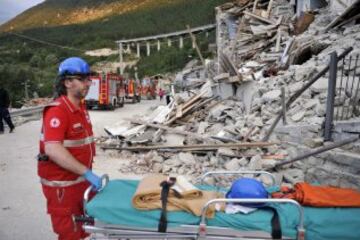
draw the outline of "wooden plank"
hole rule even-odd
[[[246,11],[244,11],[244,14],[251,17],[256,19],[262,22],[273,25],[277,25],[276,24],[275,22],[270,20],[257,15]]]
[[[169,127],[159,124],[148,123],[144,121],[140,120],[130,119],[126,119],[129,121],[134,124],[138,124],[143,125],[157,129],[161,129],[166,131],[170,133],[173,133],[185,136],[189,136],[200,140],[213,141],[214,141],[212,138],[205,135],[194,133],[187,131],[180,130]]]
[[[270,0],[270,1],[267,8],[266,15],[269,17],[271,13],[273,2],[273,0]]]
[[[220,57],[223,63],[226,67],[231,73],[230,75],[236,75],[239,79],[240,82],[242,80],[242,76],[238,71],[238,70],[234,64],[230,59],[225,53],[221,52]]]
[[[165,125],[168,125],[172,123],[179,118],[183,117],[186,114],[194,107],[195,107],[197,101],[201,99],[201,97],[207,92],[205,91],[197,95],[189,101],[182,105],[182,112],[181,117],[177,117],[176,115],[168,120],[169,121],[165,122]]]
[[[255,0],[252,11],[252,13],[255,13],[256,12],[256,8],[257,6],[258,0]]]
[[[196,39],[196,38],[192,32],[191,33],[191,29],[189,25],[187,25],[188,33],[189,33],[192,40],[193,45],[194,43],[195,48],[204,68],[206,67],[204,58],[203,57],[201,53],[200,49],[197,44]]]

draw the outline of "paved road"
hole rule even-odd
[[[17,126],[15,132],[11,134],[0,135],[0,240],[17,240],[21,239],[34,240],[52,240],[56,238],[51,229],[50,220],[46,213],[46,204],[42,194],[36,171],[36,162],[35,157],[38,151],[38,143],[40,128],[40,120],[36,120]],[[144,114],[149,107],[159,105],[159,101],[153,100],[151,101],[143,101],[139,104],[129,104],[115,111],[91,111],[90,113],[95,132],[95,136],[103,135],[103,126],[113,124],[123,118],[132,116],[138,114]],[[102,169],[109,169],[110,166],[102,166],[109,163],[105,161],[98,161],[96,157],[95,171],[101,172]]]

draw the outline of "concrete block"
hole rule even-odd
[[[186,165],[192,165],[196,164],[196,161],[194,157],[191,153],[186,153],[182,152],[178,154],[178,157],[180,161]]]
[[[292,116],[291,115],[291,120],[295,122],[299,122],[303,119],[305,115],[305,111],[300,111],[296,113]]]
[[[221,82],[218,84],[219,90],[219,94],[222,99],[226,99],[235,95],[235,88],[232,83],[225,83]]]
[[[224,166],[226,170],[233,171],[235,171],[239,169],[240,167],[239,162],[238,164],[239,160],[240,159],[234,158],[231,161],[227,162],[226,162]]]
[[[251,81],[247,81],[238,86],[236,90],[236,97],[238,98],[244,103],[246,112],[249,113],[251,108],[253,104],[253,100],[257,97],[259,97],[258,84],[257,82]]]
[[[261,170],[262,168],[262,160],[261,155],[255,155],[257,156],[253,156],[250,161],[248,167],[251,170]]]
[[[327,161],[328,160],[329,160],[337,163],[343,165],[347,166],[351,166],[352,168],[357,169],[360,171],[360,154],[356,153],[348,152],[332,151],[332,152],[331,156],[329,153]]]
[[[171,145],[183,145],[185,138],[184,136],[176,134],[168,133],[170,134],[164,134],[162,137],[165,139],[166,143],[166,144]]]
[[[279,100],[281,95],[281,90],[271,90],[273,91],[266,92],[262,97],[262,99],[266,102],[273,102],[271,101]]]
[[[323,77],[319,78],[311,87],[310,85],[310,89],[314,92],[318,92],[327,91],[328,87],[328,81],[329,81],[327,77]]]

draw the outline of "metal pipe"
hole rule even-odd
[[[333,122],[334,108],[334,102],[336,86],[337,68],[338,58],[337,60],[337,55],[336,51],[335,51],[331,53],[330,68],[329,74],[328,91],[327,101],[326,108],[326,116],[325,120],[324,137],[324,141],[330,141],[331,139],[331,134]]]
[[[235,175],[252,174],[262,174],[270,176],[270,177],[272,181],[272,185],[270,186],[274,186],[275,184],[275,176],[272,174],[266,171],[209,171],[204,174],[197,179],[197,182],[200,182],[200,184],[203,184],[205,178],[211,175]]]
[[[286,103],[285,92],[285,88],[283,87],[281,87],[281,93],[282,109],[282,115],[283,125],[286,125],[287,124],[286,119]]]
[[[298,91],[292,96],[291,96],[286,104],[286,109],[289,109],[290,105],[306,90],[322,76],[329,70],[329,64],[325,67],[318,73]],[[274,129],[278,123],[282,116],[282,112],[280,112],[277,116],[270,128],[267,134],[262,140],[263,141],[268,141],[268,140]],[[354,49],[351,47],[349,47],[341,54],[338,56],[338,60],[342,59],[343,58]]]
[[[90,186],[85,190],[84,195],[83,202],[83,206],[84,216],[89,216],[86,213],[86,209],[85,207],[89,200],[90,192],[94,189],[92,188],[94,187]],[[105,174],[101,176],[102,186],[98,191],[99,192],[103,190],[108,183],[109,181],[109,176],[106,174]]]
[[[275,166],[268,169],[265,170],[268,170],[275,169],[275,168],[288,164],[304,159],[332,149],[337,148],[350,143],[357,141],[359,139],[359,135],[355,137],[349,138],[323,147],[315,149],[315,150],[296,157],[290,160],[284,161],[277,164]]]

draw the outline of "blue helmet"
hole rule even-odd
[[[249,178],[241,178],[234,181],[230,189],[226,194],[226,198],[257,198],[261,199],[264,198],[268,198],[268,193],[262,183],[257,180]],[[264,205],[263,203],[242,203],[240,204],[246,206],[251,207],[260,207]]]
[[[58,76],[71,75],[89,75],[90,73],[90,68],[87,62],[81,58],[77,57],[71,57],[64,60],[64,61],[60,63],[58,71]]]

